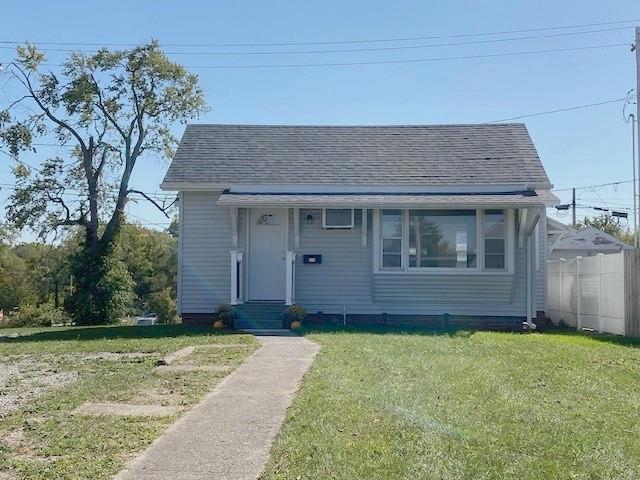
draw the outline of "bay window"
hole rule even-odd
[[[377,264],[381,271],[417,272],[470,272],[511,272],[513,267],[514,230],[513,211],[505,209],[439,209],[380,209],[379,224],[379,248],[376,253],[379,259]]]

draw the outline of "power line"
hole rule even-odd
[[[165,52],[168,55],[193,55],[200,56],[205,55],[209,56],[218,55],[236,56],[249,55],[295,55],[341,53],[350,53],[406,50],[458,46],[464,46],[495,43],[563,37],[632,29],[635,27],[628,26],[604,29],[536,35],[516,37],[443,43],[430,44],[375,47],[342,49],[320,50],[279,50],[240,52],[228,51],[211,51],[207,52],[197,51]],[[99,50],[92,50],[72,48],[45,48],[38,49],[45,52],[68,53],[79,52],[94,54],[99,52]],[[10,46],[0,46],[0,49],[13,49],[16,47]]]
[[[602,49],[616,47],[628,47],[629,43],[616,43],[612,44],[593,45],[576,47],[508,52],[486,54],[423,58],[371,61],[349,62],[309,63],[267,64],[241,64],[237,65],[229,64],[207,65],[184,65],[184,68],[196,70],[201,69],[280,69],[295,68],[328,67],[358,66],[400,64],[409,64],[446,61],[467,60],[488,58],[509,57],[527,55],[582,51],[597,49]],[[51,63],[46,62],[40,65],[52,67],[63,67],[65,64]]]
[[[152,222],[145,219],[130,212],[126,212],[126,215],[131,217],[139,221],[144,223],[140,223],[144,225],[163,226],[165,227],[171,225],[172,222]]]
[[[28,163],[21,160],[16,157],[5,151],[0,149],[0,153],[1,153],[9,157],[16,162],[24,165],[42,174],[41,170],[33,166]]]
[[[497,123],[533,117],[576,110],[594,107],[614,103],[618,103],[626,100],[623,98],[618,98],[620,99],[615,99],[589,104],[575,106],[529,114],[525,114],[513,117],[506,118],[498,120],[494,120],[486,123]]]
[[[65,195],[79,197],[85,197],[89,192],[77,188],[65,187],[66,191],[62,194]],[[176,195],[172,194],[164,194],[156,192],[141,192],[146,195],[157,200],[167,200]],[[17,184],[9,183],[0,183],[0,187],[6,188],[14,191],[20,188]],[[103,189],[104,191],[109,192],[118,192],[119,188],[112,188],[108,189]],[[129,195],[141,195],[136,192],[130,192]]]
[[[301,46],[324,45],[353,44],[378,43],[457,38],[463,38],[537,32],[582,28],[637,23],[639,19],[617,21],[544,27],[488,32],[439,35],[427,35],[408,37],[382,38],[374,39],[357,39],[334,41],[292,42],[268,42],[246,43],[168,43],[163,45],[167,47],[253,47],[280,46]],[[134,43],[101,43],[79,42],[57,42],[32,42],[43,45],[72,45],[89,46],[134,47],[139,45]],[[0,44],[20,44],[25,42],[2,40]]]
[[[594,188],[609,186],[624,184],[633,182],[633,180],[624,180],[622,181],[612,182],[594,185],[589,185],[580,187],[576,187],[562,188],[552,189],[551,191],[555,192],[570,191],[574,188],[577,190],[589,189]]]

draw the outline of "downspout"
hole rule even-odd
[[[531,236],[527,235],[526,240],[526,266],[525,270],[526,274],[526,288],[527,292],[526,311],[526,319],[524,323],[527,329],[531,330],[535,330],[538,326],[531,320],[532,302],[532,270],[531,265],[532,261],[531,242]]]
[[[523,225],[524,231],[526,254],[526,264],[525,268],[527,297],[526,306],[526,319],[523,326],[524,327],[531,330],[535,330],[537,326],[532,320],[532,310],[533,300],[532,296],[533,272],[532,260],[533,258],[531,248],[532,240],[532,236],[538,223],[540,220],[541,214],[537,214],[529,226]]]

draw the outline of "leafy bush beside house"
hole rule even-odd
[[[283,315],[285,325],[288,329],[293,322],[298,322],[302,323],[305,318],[307,314],[306,310],[302,307],[297,305],[291,305],[284,310]]]
[[[225,327],[229,328],[233,328],[234,324],[235,312],[233,306],[226,304],[219,304],[214,311],[214,321],[219,320],[223,322]]]

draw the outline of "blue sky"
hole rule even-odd
[[[576,51],[428,62],[329,67],[193,69],[200,77],[211,110],[198,121],[214,123],[333,124],[417,124],[482,122],[622,98],[635,84],[635,62],[628,46]],[[465,1],[433,2],[418,1],[230,2],[194,2],[122,1],[94,2],[29,2],[29,12],[25,11],[25,1],[3,0],[1,41],[139,43],[155,37],[165,44],[204,44],[326,42],[469,34],[640,19],[640,4],[636,1]],[[631,180],[631,128],[623,122],[621,102],[591,108],[524,119],[553,184],[559,188]],[[578,30],[610,30],[585,34],[479,44],[383,51],[309,54],[256,55],[171,55],[177,61],[190,66],[364,62],[482,55],[633,42],[633,30],[630,24],[583,28]],[[358,44],[239,47],[165,47],[168,52],[234,52],[324,50],[421,45],[556,34],[574,29],[491,36]],[[629,208],[633,204],[630,184],[578,191],[581,204]],[[132,180],[136,188],[155,193],[169,163],[151,158],[143,160]],[[167,222],[151,205],[135,204],[128,210],[150,224]],[[12,183],[8,157],[0,158],[0,183]],[[61,152],[54,147],[43,147],[29,161],[36,163],[45,156]],[[15,94],[10,85],[0,89],[0,106]],[[0,63],[11,59],[13,51],[0,48]],[[64,53],[50,52],[49,59],[53,64],[62,60]],[[0,190],[0,204],[5,205],[8,189]],[[557,194],[567,202],[571,193],[563,190]],[[580,209],[577,216],[592,215],[593,211]]]

